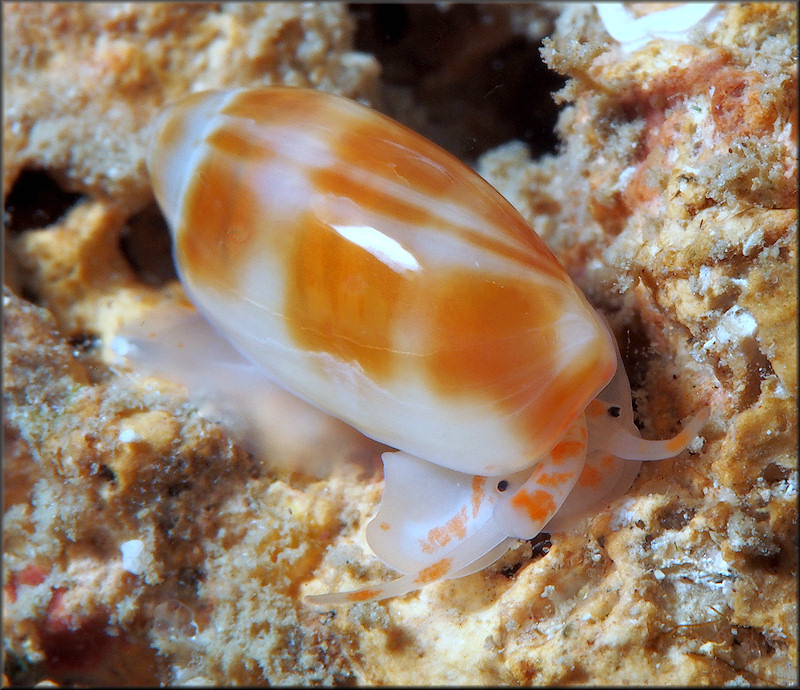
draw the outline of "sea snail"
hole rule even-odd
[[[688,447],[708,415],[699,413],[672,440],[641,440],[633,422],[630,391],[611,332],[539,237],[496,190],[452,155],[391,119],[344,98],[308,89],[270,87],[195,93],[167,109],[155,123],[148,161],[154,192],[171,228],[177,267],[186,292],[199,311],[236,349],[289,391],[397,451],[384,454],[385,486],[380,508],[366,531],[373,552],[403,576],[359,591],[308,596],[310,602],[324,606],[398,596],[436,580],[467,575],[490,565],[517,539],[531,539],[557,515],[556,525],[593,504],[614,498],[629,488],[641,461],[671,457]]]

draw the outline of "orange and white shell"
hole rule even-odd
[[[347,594],[316,597],[316,603],[329,604],[394,596],[441,578],[469,574],[498,558],[514,537],[531,538],[563,507],[571,512],[629,485],[635,474],[618,456],[645,459],[675,455],[696,435],[697,423],[668,442],[642,442],[632,421],[629,389],[609,330],[548,249],[511,205],[475,172],[423,137],[382,115],[346,99],[311,90],[273,87],[192,94],[166,111],[156,123],[148,161],[153,187],[172,231],[178,272],[189,296],[203,316],[248,359],[287,390],[399,452],[384,455],[386,485],[381,508],[366,532],[373,551],[406,576],[378,587]]]
[[[388,118],[345,99],[315,91],[284,88],[197,93],[171,109],[161,121],[149,156],[153,187],[174,233],[177,265],[185,288],[199,310],[241,350],[264,366],[271,376],[296,394],[377,440],[445,467],[474,474],[497,475],[523,469],[548,450],[615,372],[616,358],[608,330],[544,244],[503,197],[475,173],[434,144]]]

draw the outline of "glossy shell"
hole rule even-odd
[[[195,93],[168,110],[157,122],[148,162],[153,186],[173,232],[179,273],[190,297],[203,314],[244,353],[287,389],[376,439],[426,461],[467,474],[498,476],[530,467],[560,439],[614,374],[617,356],[609,332],[549,250],[510,204],[484,180],[445,151],[398,123],[348,100],[308,89],[273,88]]]

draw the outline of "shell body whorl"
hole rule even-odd
[[[609,331],[542,241],[499,193],[456,158],[402,125],[349,100],[310,90],[273,87],[193,94],[167,111],[156,124],[149,162],[154,189],[171,227],[179,273],[198,309],[244,353],[284,387],[377,440],[438,465],[469,474],[496,476],[528,467],[553,446],[614,374],[617,357]]]

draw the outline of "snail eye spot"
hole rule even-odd
[[[498,483],[497,487],[497,491],[504,492],[508,487],[508,481],[506,480],[502,480]]]
[[[610,416],[615,418],[619,417],[621,412],[620,407],[616,406],[611,406],[613,407],[609,407],[607,411]]]

